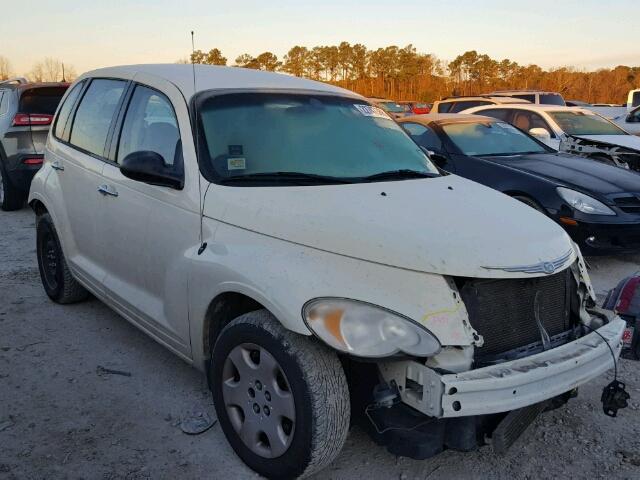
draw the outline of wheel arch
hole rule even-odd
[[[37,199],[32,199],[29,203],[29,205],[36,215],[37,216],[39,216],[45,213],[49,213],[49,211],[45,204],[39,199],[35,198]]]
[[[210,359],[211,353],[216,340],[220,332],[226,325],[239,316],[252,311],[266,309],[263,304],[251,297],[245,294],[233,291],[227,291],[217,295],[212,299],[207,308],[202,328],[202,350],[203,356],[206,360]],[[210,365],[207,360],[206,369]]]

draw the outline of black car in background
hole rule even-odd
[[[44,148],[50,126],[57,107],[69,84],[65,83],[30,83],[22,78],[0,82],[0,208],[6,211],[18,209],[22,207],[27,197],[31,181],[36,172],[42,165]]]
[[[578,156],[559,153],[509,124],[493,118],[475,115],[455,114],[430,114],[399,119],[398,122],[420,147],[428,151],[433,161],[442,169],[496,189],[535,208],[561,225],[580,246],[585,254],[592,255],[640,251],[640,174]]]

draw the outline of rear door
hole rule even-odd
[[[63,247],[70,266],[74,273],[95,290],[101,291],[105,273],[104,239],[97,233],[102,217],[102,196],[98,190],[103,181],[101,175],[106,160],[105,153],[106,141],[127,85],[127,81],[111,79],[92,79],[88,85],[77,84],[67,97],[54,126],[54,138],[47,155],[53,169],[52,177],[48,182],[57,182],[56,188],[61,192],[64,205],[57,214],[63,218],[53,218],[64,227],[57,230],[63,238]]]
[[[103,176],[105,185],[111,193],[104,197],[104,218],[100,235],[108,245],[104,286],[115,307],[159,339],[187,357],[191,356],[188,319],[187,258],[198,244],[199,222],[197,198],[190,198],[188,193],[198,189],[178,189],[148,184],[125,177],[119,169],[127,155],[141,151],[152,151],[161,155],[167,168],[173,169],[176,175],[185,176],[182,149],[182,137],[189,138],[192,132],[188,123],[180,125],[177,118],[188,118],[184,99],[175,86],[157,79],[147,79],[147,85],[135,84],[121,114],[111,148],[112,161],[105,165]],[[175,115],[178,109],[183,110],[182,115]]]

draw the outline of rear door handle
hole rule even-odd
[[[56,160],[51,163],[51,167],[55,170],[62,171],[64,171],[64,167],[60,162]]]
[[[102,193],[100,194],[116,197],[118,196],[118,192],[112,187],[108,185],[104,184],[98,187],[98,192]]]

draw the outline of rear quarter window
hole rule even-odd
[[[19,103],[19,113],[54,115],[56,109],[68,87],[44,87],[29,89],[22,92]]]
[[[55,137],[68,142],[68,131],[65,133],[65,127],[72,109],[77,99],[81,92],[84,82],[80,82],[74,86],[65,100],[59,112],[55,122],[54,133]]]

